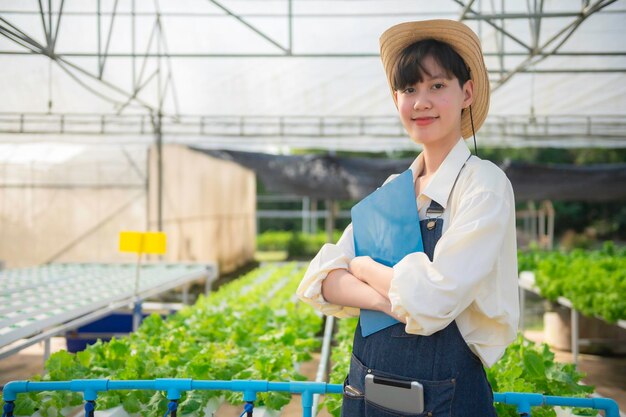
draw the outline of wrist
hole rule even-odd
[[[375,310],[388,314],[391,312],[391,304],[389,300],[384,297],[384,296],[380,295],[378,299],[374,302],[372,309]]]
[[[367,274],[366,272],[367,262],[369,257],[365,256],[360,256],[353,258],[349,265],[349,272],[358,279],[363,282],[367,283],[366,278]]]

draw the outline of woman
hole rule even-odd
[[[342,410],[342,416],[381,416],[404,415],[444,416],[495,416],[492,393],[482,365],[493,366],[516,335],[519,312],[518,301],[514,197],[510,182],[498,167],[471,154],[464,141],[480,128],[487,115],[489,100],[489,85],[479,40],[467,26],[456,21],[434,20],[403,23],[390,28],[380,37],[381,57],[402,124],[413,141],[422,145],[423,149],[411,166],[424,250],[408,254],[392,267],[385,266],[366,256],[355,257],[352,225],[348,226],[337,244],[325,244],[312,261],[297,291],[299,298],[326,314],[341,317],[358,316],[360,309],[377,310],[395,318],[400,322],[366,336],[356,327],[353,350]],[[405,381],[418,381],[423,387],[424,408],[422,413],[401,413],[365,399],[365,377],[369,374]]]

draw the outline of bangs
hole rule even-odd
[[[470,79],[469,71],[460,55],[446,43],[431,39],[426,39],[410,45],[402,51],[395,68],[392,79],[392,85],[394,90],[401,90],[407,87],[423,81],[425,76],[433,76],[421,65],[425,58],[432,57],[435,61],[444,71],[448,79],[457,78],[461,87]]]

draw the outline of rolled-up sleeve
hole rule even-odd
[[[336,269],[344,269],[348,270],[350,261],[354,258],[354,247],[352,225],[350,224],[345,230],[338,242],[335,244],[325,244],[310,263],[306,272],[298,288],[296,293],[299,299],[309,304],[322,313],[326,315],[332,315],[340,318],[358,316],[361,310],[354,307],[347,307],[329,303],[323,298],[322,291],[322,284],[324,280],[330,272]]]
[[[512,193],[496,193],[489,191],[482,191],[463,198],[453,219],[438,242],[431,262],[425,253],[416,252],[408,255],[395,265],[389,293],[393,312],[407,319],[406,331],[414,334],[429,335],[444,328],[449,324],[475,301],[478,295],[484,293],[484,285],[497,287],[499,283],[489,283],[498,279],[497,264],[503,247],[510,247],[503,244],[505,238],[510,232],[510,225],[514,218],[514,211]]]

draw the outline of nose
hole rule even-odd
[[[414,100],[413,109],[417,111],[430,109],[432,107],[432,103],[428,96],[428,92],[421,89],[417,90],[414,95]]]

